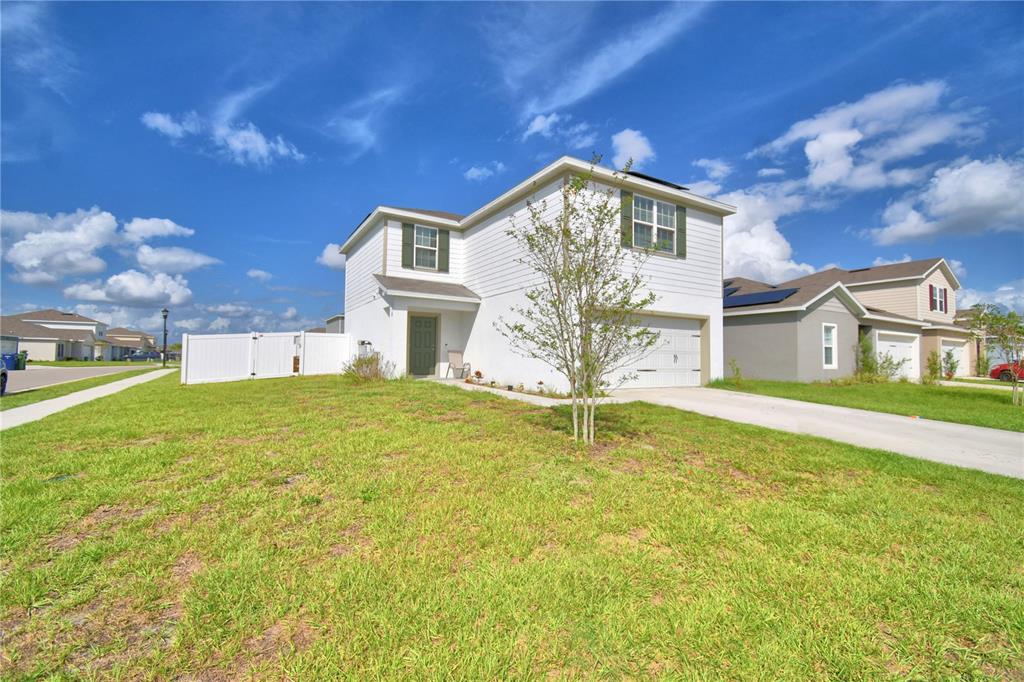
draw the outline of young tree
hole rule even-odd
[[[593,181],[593,167],[589,172],[564,179],[560,195],[560,211],[550,216],[546,201],[528,203],[528,223],[513,224],[508,234],[521,245],[523,255],[517,261],[533,269],[541,282],[526,292],[527,305],[512,307],[518,321],[501,320],[495,325],[519,354],[545,362],[568,380],[571,395],[574,439],[594,443],[596,406],[604,391],[611,386],[617,375],[620,382],[629,377],[619,375],[622,369],[648,352],[657,340],[658,334],[640,325],[637,315],[655,301],[640,273],[649,253],[622,247],[620,239],[620,217],[615,187],[601,187]]]
[[[1018,375],[1020,370],[1024,353],[1024,319],[1014,311],[1004,312],[995,305],[986,304],[973,307],[975,312],[972,317],[972,327],[976,334],[983,334],[987,341],[987,345],[994,347],[1010,364],[1010,371],[1012,386],[1011,402],[1015,405],[1024,405],[1024,391],[1020,390],[1020,380]]]

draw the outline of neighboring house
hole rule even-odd
[[[345,327],[344,323],[345,317],[343,314],[337,314],[326,319],[326,329],[327,333],[336,333],[340,334],[345,332]]]
[[[90,331],[78,329],[52,328],[24,321],[15,316],[0,317],[0,332],[4,336],[14,336],[18,338],[18,350],[27,352],[28,360],[39,361],[49,361],[69,359],[80,360],[89,360],[93,358],[95,339]]]
[[[0,354],[4,354],[19,353],[19,337],[13,334],[10,334],[5,331],[0,331]]]
[[[144,332],[118,327],[106,329],[106,339],[109,345],[109,360],[121,360],[126,358],[136,351],[157,351],[152,336]]]
[[[972,374],[976,355],[970,330],[954,323],[955,293],[961,286],[945,259],[937,258],[852,270],[833,268],[775,285],[737,277],[724,280],[725,362],[734,362],[744,377],[804,381],[832,379],[852,375],[856,370],[858,337],[863,333],[869,337],[879,357],[888,356],[904,362],[899,374],[911,379],[919,379],[926,370],[929,353],[951,351],[958,362],[957,375]]]
[[[316,327],[305,330],[305,333],[323,334],[328,332],[325,327]]]
[[[527,305],[526,290],[539,283],[536,273],[520,262],[520,245],[507,233],[514,223],[521,226],[529,222],[528,202],[543,207],[546,216],[558,215],[562,183],[571,175],[590,172],[591,164],[565,156],[466,216],[438,211],[378,206],[361,222],[340,249],[345,256],[345,327],[362,353],[378,352],[403,375],[444,377],[448,369],[448,351],[463,351],[463,357],[488,380],[533,386],[540,380],[550,387],[566,389],[565,380],[543,363],[517,354],[497,327],[502,319],[515,319],[513,307]],[[733,207],[693,193],[680,186],[637,173],[619,174],[599,167],[593,169],[597,189],[614,188],[614,200],[621,213],[622,246],[638,253],[655,239],[664,245],[651,254],[642,271],[656,300],[642,322],[662,334],[657,348],[625,370],[636,375],[630,386],[683,386],[703,384],[722,375],[721,288],[723,218],[736,212]]]
[[[54,309],[46,309],[15,314],[10,316],[20,320],[52,329],[61,329],[89,333],[90,341],[82,337],[81,343],[88,346],[87,353],[82,359],[95,359],[110,360],[110,345],[106,339],[107,325],[96,320],[74,313],[61,311]],[[79,358],[77,353],[72,356]]]

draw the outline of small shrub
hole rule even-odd
[[[897,361],[887,352],[881,360],[877,362],[876,369],[876,374],[883,381],[891,381],[900,373],[903,367],[909,360],[907,358]]]
[[[941,377],[942,371],[942,363],[938,352],[933,350],[927,357],[926,366],[926,372],[922,379],[923,383],[930,384],[937,383]]]
[[[944,354],[942,364],[943,374],[947,380],[951,380],[955,376],[959,366],[959,362],[954,355],[953,350],[947,350]]]
[[[981,348],[978,353],[976,364],[976,375],[982,377],[987,377],[991,369],[991,361],[988,356],[987,350],[985,348]]]
[[[874,347],[868,332],[864,330],[859,337],[857,347],[857,364],[856,373],[861,376],[872,377],[879,374],[878,361],[876,356]]]
[[[344,374],[359,381],[384,381],[393,378],[395,368],[394,363],[383,360],[379,353],[356,358],[345,367]]]
[[[742,376],[741,370],[735,358],[729,360],[729,365],[732,376],[733,383],[738,387],[741,386],[743,377]]]

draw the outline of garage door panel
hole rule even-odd
[[[687,319],[649,317],[643,319],[643,324],[652,330],[659,332],[660,336],[654,348],[645,356],[626,368],[623,372],[636,375],[622,385],[624,387],[651,387],[700,386],[701,354],[700,321]]]
[[[905,360],[898,375],[908,378],[914,378],[918,375],[917,364],[917,350],[915,337],[896,334],[888,334],[880,332],[878,335],[876,353],[880,361],[887,355],[896,361]]]
[[[942,349],[942,356],[941,361],[945,363],[945,355],[947,351],[952,351],[953,356],[957,362],[956,376],[968,376],[967,355],[965,346],[965,342],[957,341],[943,341],[941,345]]]

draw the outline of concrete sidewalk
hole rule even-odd
[[[0,412],[0,430],[4,430],[35,421],[77,405],[82,404],[167,375],[180,370],[174,369],[152,371],[100,386],[79,391],[60,397],[6,410]]]
[[[1024,433],[1007,431],[828,405],[707,388],[668,388],[664,389],[622,389],[611,394],[620,401],[640,400],[729,420],[797,433],[817,436],[863,447],[889,451],[913,457],[1024,479]]]
[[[981,382],[951,381],[942,380],[938,383],[943,386],[965,388],[972,388],[992,390],[1012,391],[1012,387],[1009,383],[1002,385],[993,384]]]

